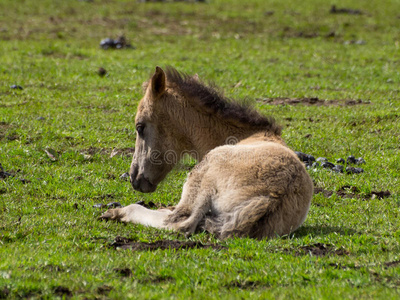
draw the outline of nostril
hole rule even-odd
[[[132,183],[132,185],[134,189],[138,189],[139,185],[139,181],[133,180]]]
[[[142,183],[142,175],[137,175],[137,173],[135,173],[131,175],[131,184],[135,190],[138,190],[140,187]]]

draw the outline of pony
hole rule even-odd
[[[98,218],[105,220],[113,220],[178,231],[188,236],[198,231],[206,231],[221,239],[232,237],[248,237],[257,239],[270,238],[289,234],[296,230],[305,221],[310,205],[313,192],[313,183],[303,164],[296,155],[285,143],[281,137],[281,128],[273,118],[264,116],[248,105],[226,98],[215,87],[202,83],[197,75],[191,76],[179,72],[171,66],[163,70],[157,66],[155,72],[148,81],[143,84],[144,96],[139,103],[135,119],[137,136],[134,153],[129,173],[131,185],[135,190],[145,193],[154,192],[159,184],[186,153],[198,160],[198,164],[191,170],[183,187],[180,201],[172,210],[164,208],[152,210],[135,203],[121,208],[110,209]]]

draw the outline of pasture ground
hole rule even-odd
[[[14,176],[0,178],[0,298],[149,299],[169,298],[184,299],[219,299],[274,298],[279,299],[398,298],[400,285],[400,142],[400,14],[398,1],[339,1],[307,0],[302,1],[210,0],[205,3],[183,2],[142,3],[122,0],[66,1],[2,0],[0,6],[0,160],[5,171]],[[133,191],[128,182],[118,178],[129,168],[135,137],[134,114],[142,92],[141,84],[157,66],[171,65],[183,72],[199,74],[200,78],[216,82],[230,98],[253,98],[258,109],[275,117],[284,127],[283,136],[292,149],[334,160],[351,154],[365,159],[364,173],[351,175],[317,169],[309,171],[317,188],[308,217],[303,227],[292,235],[271,240],[231,239],[220,241],[204,233],[186,239],[179,234],[138,226],[96,221],[103,209],[92,208],[94,204],[117,201],[124,205],[140,201],[169,205],[178,203],[185,176],[195,162],[182,162],[168,177],[154,194],[143,194]],[[116,38],[123,34],[133,47],[119,50],[103,50],[98,45],[104,37]],[[338,8],[358,9],[361,13],[330,13],[332,3]],[[100,66],[108,72],[103,78],[97,73]],[[123,250],[125,243],[132,243],[133,250]],[[119,154],[109,157],[113,149],[121,150]],[[10,85],[20,85],[23,89],[11,89]]]

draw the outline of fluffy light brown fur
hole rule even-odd
[[[313,184],[303,165],[292,150],[287,147],[280,135],[281,129],[272,118],[264,117],[251,108],[225,98],[214,88],[207,86],[200,82],[197,76],[192,77],[178,73],[175,69],[169,68],[165,71],[158,67],[154,75],[145,85],[145,96],[140,102],[135,120],[138,132],[135,150],[130,172],[131,183],[135,189],[144,192],[152,192],[183,155],[188,153],[199,160],[199,164],[191,171],[183,188],[181,200],[173,211],[167,210],[150,210],[135,204],[122,208],[109,210],[100,217],[104,219],[112,219],[179,231],[189,235],[198,230],[205,230],[223,238],[235,236],[242,237],[246,236],[259,239],[289,234],[298,228],[304,221],[307,215],[313,193]]]

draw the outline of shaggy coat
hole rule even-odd
[[[307,215],[313,193],[312,181],[296,154],[286,146],[280,135],[281,129],[272,118],[263,116],[249,106],[243,105],[225,98],[214,88],[201,83],[197,75],[191,76],[183,75],[171,67],[165,71],[158,67],[154,75],[144,84],[145,94],[139,105],[135,120],[137,132],[135,151],[130,171],[130,178],[133,188],[142,192],[153,192],[178,161],[186,154],[190,154],[199,161],[198,165],[191,171],[183,188],[181,199],[174,209],[151,210],[135,204],[120,208],[108,210],[100,218],[140,224],[183,232],[187,235],[203,229],[221,238],[235,237],[269,238],[291,233],[303,223]]]

